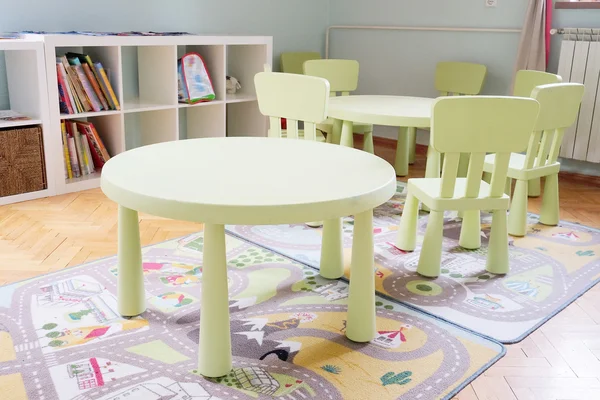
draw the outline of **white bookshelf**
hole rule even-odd
[[[53,158],[56,158],[52,150],[53,137],[49,115],[46,75],[44,60],[44,46],[41,41],[33,39],[2,39],[0,43],[0,58],[3,58],[5,69],[0,68],[0,74],[4,74],[6,79],[0,79],[7,83],[8,101],[2,101],[0,109],[9,109],[30,117],[30,120],[10,121],[0,121],[0,129],[27,126],[41,126],[43,134],[44,154],[47,188],[42,190],[9,196],[0,197],[0,205],[35,199],[54,195],[56,191],[56,181],[53,175]]]
[[[48,182],[53,182],[53,190],[45,195],[69,193],[99,187],[100,173],[73,179],[65,179],[60,123],[64,119],[87,120],[93,122],[111,156],[136,147],[155,143],[192,138],[236,136],[267,136],[267,119],[259,113],[253,81],[255,74],[263,70],[264,64],[272,62],[272,37],[254,36],[203,36],[197,35],[144,37],[140,36],[32,35],[26,35],[26,39],[42,41],[45,61],[37,61],[43,68],[47,103],[40,107],[48,110],[48,129],[44,129],[45,135]],[[55,59],[69,51],[90,55],[93,61],[102,63],[121,106],[121,111],[103,111],[65,115],[59,113],[59,100]],[[187,52],[198,52],[205,61],[217,97],[212,101],[192,105],[177,103],[177,59]],[[229,74],[241,81],[242,89],[234,95],[226,93],[226,78]]]

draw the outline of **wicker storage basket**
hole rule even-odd
[[[21,127],[5,129],[0,129],[0,197],[13,195],[42,190],[47,188],[47,184],[45,166],[43,146],[42,131],[41,127],[37,126]]]

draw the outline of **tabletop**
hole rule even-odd
[[[101,188],[110,199],[127,208],[167,218],[218,224],[265,224],[294,223],[343,217],[371,209],[390,199],[396,191],[395,171],[387,161],[366,152],[336,145],[298,139],[231,137],[192,139],[149,145],[124,152],[110,159],[102,169]]]
[[[402,96],[364,95],[352,95],[350,96],[344,96],[332,97],[329,102],[328,117],[342,120],[379,125],[414,127],[430,127],[430,123],[432,108],[435,98],[429,98]]]

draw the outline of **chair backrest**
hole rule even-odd
[[[514,83],[513,96],[520,97],[531,97],[532,92],[535,87],[542,85],[558,83],[562,83],[562,77],[554,74],[535,70],[519,70],[516,74]]]
[[[338,92],[342,95],[348,95],[357,89],[359,74],[359,64],[357,60],[334,59],[326,59],[322,60],[313,60],[305,61],[303,67],[304,74],[323,78],[328,80],[330,84],[331,95],[336,96]]]
[[[304,139],[316,140],[316,124],[320,123],[326,119],[329,100],[330,86],[328,81],[322,78],[295,74],[267,72],[261,72],[256,74],[254,79],[259,108],[260,112],[270,118],[269,137],[281,137],[281,119],[285,118],[287,122],[287,138],[298,138],[298,121],[304,121]]]
[[[487,67],[481,64],[462,62],[441,62],[436,65],[435,80],[435,88],[439,91],[441,96],[454,95],[476,95],[480,93],[484,84],[487,72]]]
[[[541,106],[537,122],[529,140],[524,167],[526,170],[556,163],[557,161],[565,130],[575,123],[584,93],[584,85],[577,83],[556,83],[534,87],[531,97],[537,100]]]
[[[303,74],[303,63],[306,61],[316,59],[321,59],[321,54],[318,52],[285,52],[280,55],[280,66],[281,72],[288,73],[299,74]]]
[[[433,148],[444,155],[440,193],[441,198],[453,198],[460,156],[461,152],[470,154],[466,190],[461,197],[472,198],[479,196],[485,153],[496,153],[495,164],[492,174],[489,197],[502,197],[511,153],[524,151],[537,120],[539,109],[538,101],[531,98],[521,98],[502,96],[452,96],[438,98],[433,105],[431,133],[431,143]]]

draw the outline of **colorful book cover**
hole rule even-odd
[[[61,123],[61,130],[63,147],[64,157],[65,170],[66,178],[69,179],[73,178],[73,174],[69,152],[68,147],[67,133],[66,130],[65,122],[64,119]]]
[[[66,57],[67,56],[62,56],[61,59],[67,73],[73,85],[75,92],[76,96],[75,96],[78,100],[78,105],[81,107],[80,112],[87,112],[93,109],[92,108],[80,82],[74,67],[70,65]]]
[[[88,141],[85,131],[80,131],[78,128],[78,131],[81,137],[81,141],[84,153],[84,156],[88,172],[88,174],[91,174],[95,172],[95,165],[94,165],[90,147]]]
[[[104,97],[94,74],[90,68],[89,64],[82,64],[83,68],[99,100],[102,105],[103,109],[108,110],[110,109],[106,99]]]
[[[89,67],[90,72],[94,75],[94,79],[90,78],[90,80],[95,89],[99,89],[96,92],[100,100],[105,107],[106,110],[111,109],[115,109],[113,106],[109,107],[109,98],[110,94],[105,90],[101,83],[102,82],[101,77],[99,73],[95,68],[94,64],[90,56],[86,54],[76,53],[70,52],[65,55],[68,57],[77,57],[84,66],[87,64]],[[87,74],[87,68],[86,71]]]
[[[56,63],[57,71],[57,77],[59,97],[59,108],[61,113],[66,114],[72,114],[73,110],[68,93],[68,87],[60,70],[61,63]]]
[[[95,68],[100,76],[100,81],[101,87],[105,88],[109,95],[110,96],[106,98],[111,102],[111,106],[113,109],[120,110],[120,106],[117,97],[114,92],[105,70],[100,62],[94,64]]]
[[[85,134],[89,147],[92,160],[96,169],[100,169],[105,165],[105,160],[103,159],[101,150],[99,145],[96,141],[90,127],[78,122],[78,130],[83,134]]]
[[[80,169],[82,175],[86,175],[89,173],[88,170],[81,141],[81,137],[78,131],[75,123],[70,122],[71,128],[72,133],[75,140],[75,145]]]
[[[69,63],[70,63],[76,72],[85,92],[87,98],[90,102],[92,109],[97,112],[102,110],[102,105],[97,96],[90,82],[87,77],[83,68],[78,58],[72,57],[74,58],[68,58]]]
[[[56,60],[57,69],[60,73],[60,77],[62,77],[63,89],[66,90],[66,96],[68,99],[68,104],[70,112],[73,113],[77,112],[77,106],[74,99],[73,94],[72,84],[67,74],[63,64],[61,58],[57,57]]]
[[[80,121],[79,124],[86,127],[87,131],[90,132],[95,143],[97,143],[100,150],[100,154],[104,162],[106,162],[111,158],[99,135],[93,123]]]
[[[69,155],[72,169],[73,173],[73,177],[81,177],[81,169],[79,165],[78,159],[77,150],[74,137],[71,129],[70,124],[65,122],[66,126],[67,134],[67,142],[69,151]]]
[[[64,114],[68,114],[70,113],[65,100],[65,96],[63,87],[61,83],[60,74],[57,70],[58,89],[59,109],[60,113]]]

